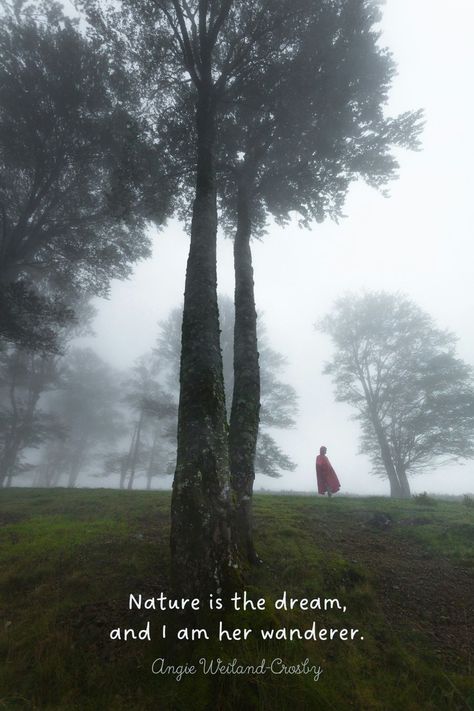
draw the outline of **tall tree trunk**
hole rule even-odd
[[[260,398],[260,379],[257,337],[257,318],[255,304],[252,259],[250,244],[251,226],[249,199],[249,183],[241,179],[238,189],[238,213],[237,227],[234,243],[235,297],[234,350],[234,384],[230,422],[229,447],[232,491],[234,496],[233,525],[233,534],[238,547],[251,563],[258,561],[253,542],[252,509],[253,486],[255,477],[255,459],[259,422]]]
[[[372,412],[372,420],[380,448],[382,460],[389,480],[391,495],[392,498],[402,498],[402,490],[398,476],[395,468],[387,439],[385,433],[376,413]]]
[[[180,594],[201,595],[221,589],[226,581],[231,554],[229,513],[230,493],[227,429],[217,298],[216,251],[217,218],[214,158],[215,128],[215,110],[210,73],[207,85],[200,88],[196,112],[196,127],[198,143],[196,189],[192,218],[190,250],[187,265],[183,315],[178,424],[177,463],[173,485],[171,516],[171,556],[173,584]]]
[[[390,485],[390,494],[392,498],[401,498],[401,487],[394,464],[389,445],[381,422],[379,416],[377,408],[373,400],[371,387],[370,387],[359,364],[359,369],[358,374],[363,388],[366,401],[368,408],[368,413],[374,429],[380,449],[382,461],[384,465]]]
[[[400,483],[400,492],[401,498],[408,499],[411,497],[411,492],[406,470],[403,466],[398,466],[397,471],[398,479]]]

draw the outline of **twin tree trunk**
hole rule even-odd
[[[215,131],[215,108],[209,79],[208,85],[200,88],[196,113],[196,129],[198,142],[196,188],[192,219],[190,250],[187,265],[183,317],[177,455],[177,465],[173,485],[171,519],[172,583],[181,594],[200,595],[222,590],[227,581],[232,561],[230,534],[230,483],[227,427],[217,298],[216,250],[217,217],[214,157]]]
[[[234,243],[235,295],[234,353],[234,386],[230,421],[229,444],[231,482],[234,498],[233,521],[233,531],[234,539],[240,551],[253,563],[258,561],[253,542],[252,523],[252,498],[255,473],[254,465],[259,423],[260,397],[260,381],[257,339],[257,320],[255,304],[252,260],[250,244],[251,228],[248,191],[250,183],[241,179],[238,188],[238,213],[237,228]]]

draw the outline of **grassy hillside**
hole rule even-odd
[[[50,709],[86,711],[244,709],[376,709],[385,710],[474,709],[473,658],[474,556],[474,509],[459,502],[420,501],[394,502],[379,498],[361,499],[258,495],[255,502],[256,543],[264,564],[246,573],[245,588],[251,599],[266,598],[265,611],[213,612],[198,621],[211,638],[187,643],[174,638],[187,621],[174,613],[149,610],[128,612],[129,593],[142,593],[145,599],[169,593],[169,494],[102,490],[46,490],[14,489],[0,492],[0,709]],[[281,658],[286,666],[305,662],[323,669],[318,681],[307,673],[205,674],[199,664],[201,658],[231,661],[235,658],[245,667]],[[260,629],[310,629],[314,620],[317,628],[360,630],[353,640],[262,640]],[[337,598],[347,610],[274,610],[274,603],[285,589],[292,598]],[[177,681],[172,674],[152,674],[152,661],[163,657],[168,665],[195,664],[198,671]],[[150,621],[151,640],[110,640],[110,630],[120,627],[144,629]],[[253,629],[247,640],[224,643],[216,639],[219,619],[227,630],[235,627]],[[167,640],[161,639],[162,625],[167,624]]]

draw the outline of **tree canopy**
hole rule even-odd
[[[0,325],[2,337],[18,342],[29,329],[36,333],[38,318],[61,316],[57,301],[67,301],[67,294],[106,294],[110,279],[127,277],[133,262],[150,254],[149,237],[144,229],[146,219],[164,220],[171,196],[165,187],[163,153],[158,143],[152,143],[132,110],[136,96],[134,87],[126,75],[100,48],[81,34],[73,21],[54,3],[37,6],[2,4],[2,21],[0,36],[0,295],[2,310]],[[148,200],[147,185],[153,191],[153,201]]]
[[[238,218],[238,184],[242,178],[248,189],[248,209],[254,236],[262,231],[270,214],[280,223],[287,222],[296,215],[301,225],[309,226],[314,221],[341,217],[344,203],[351,181],[361,178],[374,187],[381,188],[397,177],[398,162],[393,149],[398,146],[413,149],[419,147],[419,136],[422,129],[422,111],[410,111],[394,117],[387,116],[385,108],[396,67],[390,52],[379,45],[380,33],[377,28],[381,13],[376,3],[365,0],[335,3],[322,0],[307,7],[300,3],[294,10],[305,21],[297,24],[287,36],[287,48],[283,52],[269,53],[239,85],[234,85],[222,119],[219,154],[221,205],[228,226],[236,225]]]
[[[348,295],[338,300],[333,309],[319,324],[319,328],[331,337],[336,351],[324,372],[332,376],[337,399],[355,407],[362,429],[362,448],[371,458],[376,472],[388,476],[393,496],[408,496],[410,491],[407,477],[440,462],[474,457],[474,381],[472,369],[456,356],[454,334],[435,327],[432,318],[404,295],[376,292],[362,295]]]

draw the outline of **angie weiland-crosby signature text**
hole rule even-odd
[[[308,658],[301,662],[293,664],[285,663],[282,658],[275,658],[268,661],[263,659],[256,665],[241,664],[235,657],[232,661],[224,661],[219,658],[211,659],[201,658],[197,664],[204,675],[264,675],[268,673],[279,675],[312,675],[314,681],[318,681],[323,671],[321,667],[311,663]],[[175,677],[176,681],[180,681],[185,675],[195,675],[198,671],[198,666],[189,663],[174,665],[166,663],[165,658],[158,658],[153,661],[152,668],[152,674],[171,675]]]

